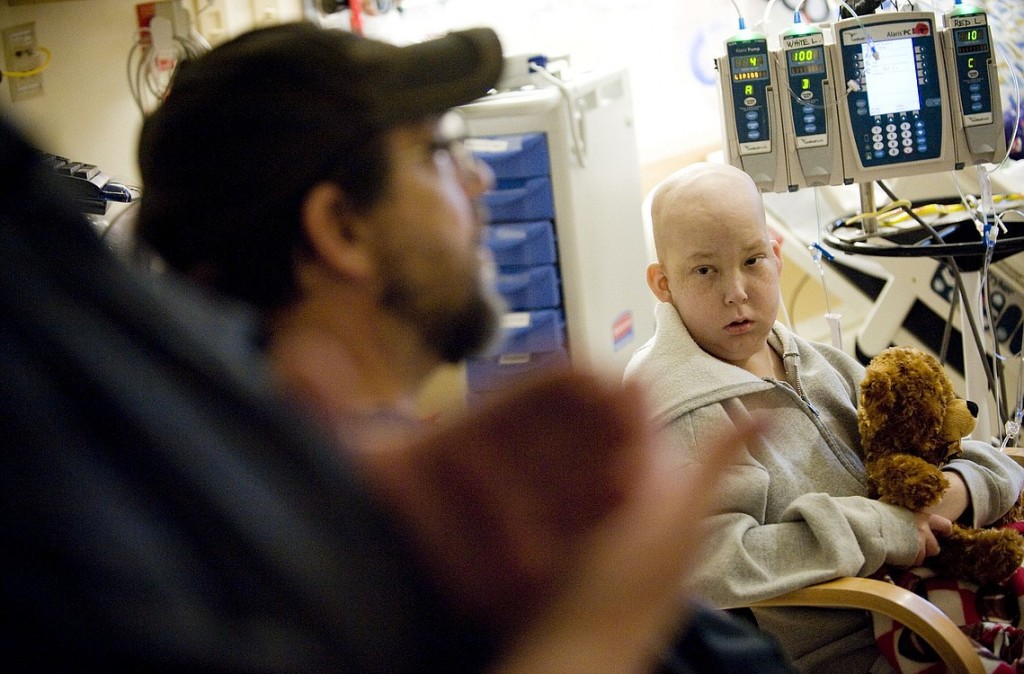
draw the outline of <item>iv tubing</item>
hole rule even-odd
[[[740,30],[744,30],[746,27],[746,23],[742,13],[736,1],[737,0],[731,0],[732,3],[738,15],[739,27]]]
[[[942,258],[954,272],[954,277],[958,291],[962,297],[966,298],[966,292],[956,260],[951,255]],[[931,225],[922,219],[908,207],[902,206],[901,208],[931,234],[936,241],[941,243],[942,239]],[[977,346],[981,349],[984,343],[981,338],[978,327],[972,312],[965,312]],[[994,390],[995,383],[994,376],[986,355],[982,354],[981,360],[990,390]],[[893,201],[898,200],[885,183],[880,180],[875,182]],[[1001,419],[1003,410],[996,410]]]
[[[860,17],[845,0],[838,0],[840,5],[848,11],[857,22],[864,34],[865,38],[873,57],[877,60],[879,57],[872,38],[863,23]]]

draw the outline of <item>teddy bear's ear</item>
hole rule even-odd
[[[871,415],[872,423],[879,425],[883,425],[888,415],[888,411],[892,409],[895,402],[895,395],[892,385],[892,381],[889,377],[880,375],[869,370],[861,383],[860,398],[860,408]]]
[[[894,393],[889,378],[876,371],[869,370],[861,383],[860,396],[858,408],[858,428],[861,438],[862,445],[867,457],[873,456],[879,448],[875,447],[875,437],[888,425],[890,413],[894,404]],[[884,433],[878,437],[885,437]]]

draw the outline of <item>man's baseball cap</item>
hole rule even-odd
[[[300,21],[250,31],[180,65],[166,97],[143,124],[138,153],[144,194],[138,219],[140,236],[174,266],[188,268],[208,259],[243,257],[246,238],[264,237],[262,246],[286,245],[301,198],[309,189],[347,159],[356,164],[374,161],[371,141],[395,126],[423,121],[486,95],[498,82],[503,66],[502,48],[495,32],[485,27],[463,30],[415,44],[401,46]],[[243,269],[245,261],[237,262],[238,282],[250,285],[273,282],[259,275],[267,271]],[[371,194],[375,185],[367,185],[359,193]]]
[[[292,134],[313,133],[320,148],[331,149],[333,139],[343,140],[371,127],[377,130],[423,119],[483,96],[497,84],[503,65],[501,45],[492,29],[478,28],[452,32],[438,38],[402,47],[341,30],[322,28],[310,23],[292,23],[254,30],[180,65],[167,97],[145,123],[140,146],[142,169],[146,172],[150,138],[166,139],[168,147],[152,148],[162,153],[178,144],[183,152],[204,150],[204,144],[189,142],[221,133],[248,139],[247,131],[259,131],[270,148],[279,145],[274,136],[287,140]],[[250,148],[256,155],[267,154],[258,147]]]

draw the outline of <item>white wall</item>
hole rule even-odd
[[[713,61],[725,35],[737,28],[737,16],[732,4],[678,0],[580,0],[509,2],[505,0],[449,0],[444,3],[416,2],[406,8],[405,23],[415,25],[423,35],[449,27],[492,25],[500,35],[507,54],[543,54],[553,57],[568,55],[576,70],[628,67],[630,73],[636,112],[636,128],[641,164],[717,144],[720,133],[718,98]],[[753,1],[758,21],[766,3]]]
[[[0,111],[27,129],[46,150],[99,165],[108,173],[134,177],[134,140],[141,118],[130,97],[127,83],[126,59],[134,40],[134,4],[120,0],[84,0],[12,7],[0,0],[0,28],[34,20],[38,45],[48,48],[53,54],[51,65],[42,73],[44,96],[12,104],[7,80],[0,84]]]
[[[142,117],[131,96],[128,81],[128,57],[136,38],[136,3],[129,0],[65,0],[26,5],[9,6],[6,0],[0,0],[0,28],[35,21],[37,45],[52,51],[52,61],[42,75],[44,96],[12,103],[7,80],[0,84],[0,112],[26,130],[44,150],[97,165],[111,176],[135,184],[139,181],[135,156],[137,139]],[[252,23],[249,0],[219,0],[227,3],[234,20],[232,27],[238,31]],[[301,16],[297,6],[289,12],[290,0],[281,0],[283,18]]]
[[[398,42],[468,25],[490,25],[500,33],[507,53],[542,53],[554,56],[569,54],[575,69],[627,66],[631,69],[641,164],[717,143],[719,122],[715,87],[699,82],[690,63],[695,38],[735,29],[736,17],[730,2],[708,3],[686,0],[519,0],[406,0],[404,15],[394,13],[366,23],[366,33]],[[142,117],[130,97],[126,61],[136,37],[135,3],[129,0],[71,0],[12,6],[0,0],[0,27],[35,21],[38,44],[51,50],[54,59],[43,75],[44,97],[12,103],[6,81],[0,84],[0,111],[27,129],[47,151],[97,164],[110,175],[136,182],[135,143]],[[226,3],[232,31],[252,24],[250,0],[218,0]],[[705,79],[713,74],[712,61],[719,38],[700,52],[700,70]],[[301,0],[279,0],[283,18],[301,15]],[[750,5],[761,12],[765,3],[754,0]]]
[[[416,40],[448,29],[487,24],[499,31],[507,54],[540,53],[552,56],[569,55],[575,70],[627,66],[631,75],[640,161],[643,166],[676,156],[702,152],[720,143],[720,115],[713,59],[722,52],[722,40],[737,29],[738,19],[733,2],[690,0],[404,0],[404,14],[393,13],[366,22],[366,33],[397,42]],[[53,62],[43,75],[45,96],[12,104],[6,82],[0,84],[0,113],[11,116],[29,128],[46,150],[99,165],[109,174],[136,182],[135,141],[142,118],[131,99],[127,81],[127,58],[135,37],[135,3],[131,0],[67,0],[12,6],[0,0],[0,28],[35,20],[38,42],[53,52]],[[1020,0],[976,0],[991,9],[996,34],[1008,48],[1008,58],[1020,69],[1024,52],[1024,24]],[[201,6],[213,1],[225,9],[225,25],[232,34],[253,23],[253,6],[273,5],[284,19],[301,17],[303,0],[195,0]],[[751,28],[760,24],[768,4],[765,0],[735,0]],[[765,33],[775,35],[793,20],[783,1],[774,3]],[[806,0],[805,7],[821,12],[825,7],[824,0]],[[938,8],[951,8],[953,0],[935,0]],[[331,17],[337,24],[347,20],[347,14]]]

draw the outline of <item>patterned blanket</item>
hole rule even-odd
[[[986,671],[992,674],[1024,674],[1024,567],[1020,568],[1004,583],[984,586],[938,577],[930,569],[919,567],[911,569],[889,569],[881,571],[873,576],[908,589],[925,598],[949,616],[974,643]],[[895,671],[901,674],[938,674],[946,670],[941,660],[930,646],[900,623],[882,614],[873,614],[875,638],[881,652]]]

